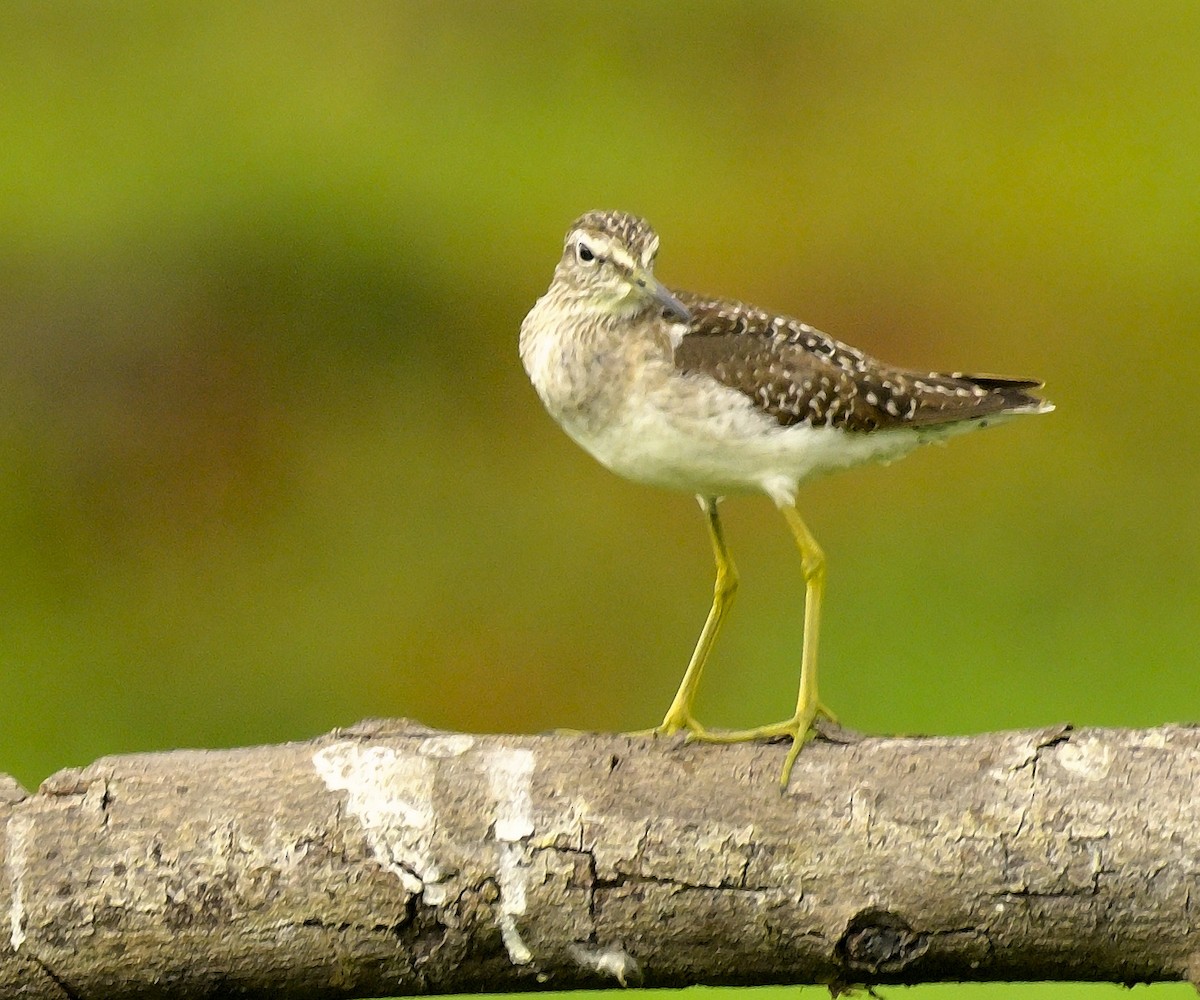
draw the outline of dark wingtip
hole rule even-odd
[[[1025,413],[1051,412],[1055,406],[1034,392],[1044,387],[1044,382],[1036,379],[1025,379],[1009,378],[998,376],[961,373],[952,373],[947,377],[965,382],[986,390],[995,397],[1000,397],[1002,412]]]

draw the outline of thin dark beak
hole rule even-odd
[[[689,310],[670,291],[647,272],[639,271],[635,276],[636,283],[648,292],[655,301],[661,305],[666,313],[685,323],[690,322],[692,316]]]

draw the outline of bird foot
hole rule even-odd
[[[711,732],[696,720],[689,712],[680,712],[678,713],[669,713],[658,726],[651,730],[645,732],[649,735],[656,736],[669,736],[679,732],[685,732],[687,741],[705,740]]]
[[[671,736],[681,732],[685,733],[685,738],[687,742],[708,740],[711,731],[698,722],[687,710],[669,712],[659,725],[651,729],[631,731],[625,735],[640,738],[654,738]]]
[[[820,717],[837,724],[836,716],[819,701],[797,710],[794,716],[778,723],[742,730],[711,730],[701,724],[688,712],[669,713],[660,725],[652,729],[633,732],[631,736],[650,738],[673,735],[684,731],[686,742],[701,742],[719,744],[729,744],[741,742],[768,741],[790,736],[792,743],[781,771],[780,786],[782,791],[786,791],[794,764],[802,748],[816,733],[815,722]]]
[[[780,783],[781,791],[786,791],[794,764],[802,748],[816,733],[814,725],[818,716],[835,721],[831,713],[818,702],[798,709],[794,716],[778,723],[744,730],[726,731],[702,730],[696,733],[689,733],[689,739],[714,743],[752,742],[762,740],[768,741],[783,737],[790,737],[792,741],[781,772]]]

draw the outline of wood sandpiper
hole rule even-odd
[[[572,224],[549,288],[524,319],[520,335],[520,359],[545,406],[570,437],[612,471],[636,481],[695,493],[705,516],[717,569],[712,606],[674,699],[656,733],[686,731],[692,739],[720,742],[791,737],[780,783],[786,788],[793,764],[818,715],[831,716],[818,699],[816,657],[826,558],[795,508],[798,485],[817,476],[870,462],[889,462],[922,445],[1024,414],[1046,413],[1054,407],[1034,394],[1040,381],[954,373],[918,372],[887,365],[797,320],[742,303],[667,289],[652,273],[660,239],[646,221],[624,212],[592,211]],[[735,732],[708,730],[694,718],[692,707],[701,674],[739,581],[723,535],[717,504],[724,495],[765,493],[781,510],[801,555],[806,593],[797,711],[784,722]]]

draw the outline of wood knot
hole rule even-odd
[[[835,950],[849,972],[876,975],[881,973],[894,974],[901,971],[926,953],[928,946],[927,936],[914,930],[903,917],[890,911],[878,909],[865,909],[852,917]]]

